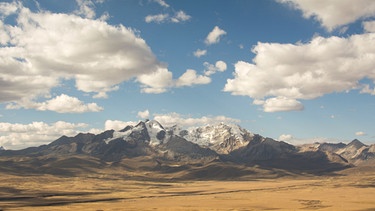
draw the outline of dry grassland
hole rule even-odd
[[[145,181],[135,180],[117,176],[116,177],[104,176],[58,177],[49,175],[35,176],[18,176],[6,174],[0,174],[0,210],[92,210],[96,211],[103,210],[359,210],[366,211],[375,210],[375,176],[374,171],[359,171],[351,169],[340,172],[337,176],[285,177],[277,179],[270,179],[239,181],[158,181],[153,180]]]

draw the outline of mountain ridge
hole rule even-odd
[[[48,173],[51,168],[56,172],[66,172],[77,167],[77,163],[69,165],[72,159],[78,159],[81,166],[86,164],[83,160],[88,159],[91,167],[97,165],[99,169],[105,166],[122,166],[127,169],[131,165],[131,171],[146,169],[151,171],[166,172],[188,171],[186,175],[203,175],[209,169],[217,169],[221,166],[229,171],[237,168],[239,176],[245,172],[251,172],[255,169],[247,170],[242,169],[252,167],[283,169],[288,172],[294,172],[318,174],[325,172],[332,172],[336,170],[347,168],[366,159],[375,159],[375,147],[365,145],[358,140],[354,140],[348,144],[320,144],[300,146],[296,146],[259,135],[242,128],[238,125],[230,125],[222,123],[185,130],[179,129],[178,126],[165,127],[155,120],[146,120],[134,125],[129,125],[118,131],[108,130],[96,135],[89,133],[80,133],[73,137],[62,136],[49,144],[20,150],[0,150],[0,158],[6,159],[29,160],[27,164],[12,163],[17,166],[22,164]],[[246,166],[236,168],[229,166]],[[206,175],[211,178],[215,175]],[[67,161],[55,161],[63,159]],[[226,171],[223,168],[220,172]],[[62,168],[57,168],[63,164]],[[237,174],[233,172],[232,176]]]

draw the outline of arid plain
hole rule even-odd
[[[144,172],[140,173],[124,174],[118,173],[119,169],[111,171],[105,170],[91,174],[75,176],[30,175],[0,174],[0,210],[134,210],[359,210],[366,211],[375,210],[375,167],[364,166],[351,168],[328,175],[317,176],[307,175],[291,175],[279,177],[271,177],[259,179],[259,171],[256,177],[246,176],[231,180],[177,180],[178,174],[156,174]]]

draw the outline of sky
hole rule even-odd
[[[73,136],[80,132],[98,133],[111,129],[120,130],[128,124],[136,124],[139,120],[154,119],[166,126],[177,124],[185,128],[222,122],[240,125],[253,133],[294,144],[318,142],[348,142],[356,138],[367,144],[375,144],[375,14],[375,1],[371,0],[332,0],[210,0],[200,1],[178,0],[39,0],[7,1],[1,0],[0,5],[0,145],[8,149],[16,149],[47,144],[63,135]]]

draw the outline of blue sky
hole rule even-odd
[[[259,1],[235,0],[208,0],[197,2],[181,0],[131,0],[127,1],[111,0],[26,0],[24,1],[0,1],[0,145],[11,150],[48,143],[62,135],[74,135],[79,132],[98,132],[108,129],[117,129],[146,118],[155,119],[167,126],[177,124],[186,127],[225,122],[238,124],[255,133],[292,143],[302,143],[318,141],[335,142],[341,141],[346,142],[356,138],[368,144],[375,143],[375,128],[373,122],[375,114],[375,2],[371,0],[358,0],[355,7],[350,0],[336,1],[271,0]]]

